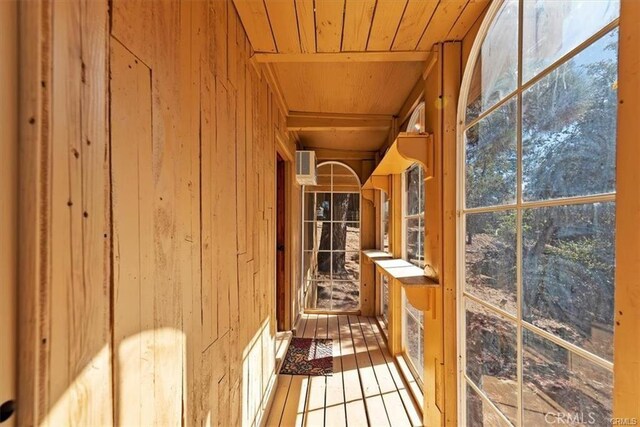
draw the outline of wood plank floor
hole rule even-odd
[[[333,339],[334,373],[329,377],[280,375],[276,392],[266,426],[296,427],[301,426],[376,426],[417,426],[422,425],[419,413],[387,348],[381,332],[375,319],[359,316],[302,314],[296,329],[296,336]]]

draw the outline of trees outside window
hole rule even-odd
[[[547,425],[546,414],[608,425],[612,407],[615,210],[615,170],[617,91],[618,0],[576,0],[572,1],[508,0],[493,4],[487,15],[488,25],[472,52],[462,92],[460,130],[461,151],[459,243],[464,262],[459,273],[462,367],[461,396],[465,425]]]

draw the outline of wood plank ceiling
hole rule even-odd
[[[447,40],[461,40],[488,5],[491,0],[233,0],[254,50],[254,61],[263,65],[276,91],[280,92],[280,101],[291,119],[296,118],[296,126],[290,126],[304,147],[342,150],[375,151],[386,141],[392,117],[400,112],[425,68],[425,64],[435,43]],[[383,116],[386,127],[360,126],[360,121],[370,115]],[[317,119],[328,119],[327,127],[318,126]],[[339,124],[330,121],[337,118],[345,119]]]

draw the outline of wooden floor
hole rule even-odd
[[[419,413],[386,346],[382,333],[375,319],[359,316],[306,314],[301,317],[296,330],[296,336],[333,339],[334,373],[329,377],[280,375],[271,410],[267,422],[268,426],[378,426],[401,426],[422,425]]]

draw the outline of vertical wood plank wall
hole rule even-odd
[[[21,395],[20,425],[252,425],[261,422],[275,378],[275,150],[277,137],[292,153],[296,150],[286,131],[285,119],[265,78],[249,61],[251,47],[231,1],[70,0],[62,2],[26,2],[22,4],[23,38],[21,65],[24,69],[20,123],[24,138],[22,188],[30,190],[19,209],[26,214],[23,224],[21,295]],[[299,224],[293,224],[290,286],[298,284]],[[300,189],[290,188],[292,212],[298,212]]]
[[[638,187],[640,176],[637,162],[640,157],[640,147],[638,143],[640,104],[640,61],[638,54],[640,47],[640,3],[630,0],[623,0],[621,4],[620,23],[619,56],[618,130],[616,180],[617,184],[616,207],[616,241],[614,367],[613,420],[618,423],[637,423],[640,416],[640,343],[638,339],[640,327],[640,287],[637,282],[640,271],[640,201]]]
[[[18,34],[17,17],[18,5],[16,1],[0,1],[0,158],[4,161],[0,170],[0,379],[0,404],[16,399],[17,373],[17,306],[17,241],[18,207],[16,203],[18,186],[18,113],[16,107],[18,100]],[[3,426],[15,427],[16,416],[14,414],[3,422]]]

